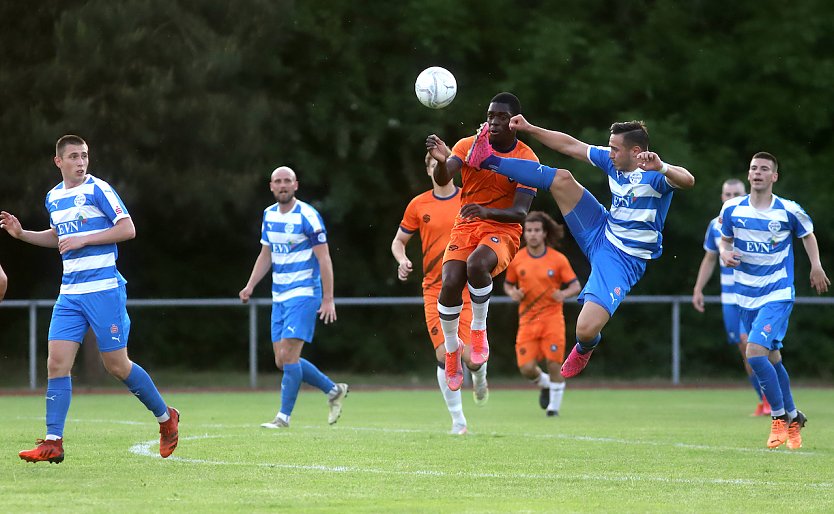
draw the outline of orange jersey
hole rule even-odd
[[[400,229],[409,234],[419,232],[422,244],[423,266],[423,272],[424,276],[422,286],[424,290],[440,286],[441,280],[442,261],[455,219],[460,210],[461,204],[461,189],[456,189],[455,194],[446,198],[440,198],[434,195],[433,190],[427,191],[413,198],[407,207],[400,225]]]
[[[545,253],[538,257],[532,257],[526,248],[522,248],[515,256],[507,269],[506,282],[515,285],[524,292],[524,296],[519,305],[519,327],[538,319],[554,316],[562,317],[563,306],[562,302],[557,302],[552,298],[552,294],[577,278],[566,256],[559,251],[546,247]]]
[[[532,195],[536,194],[536,189],[518,183],[490,170],[481,170],[465,165],[465,157],[474,142],[475,136],[470,136],[457,142],[452,150],[452,156],[458,158],[463,164],[461,171],[462,181],[461,205],[473,203],[490,208],[505,209],[513,206],[516,190],[525,190]],[[523,142],[516,140],[515,146],[508,152],[495,152],[495,156],[523,159],[539,162],[535,153]],[[459,218],[457,223],[467,223],[471,221]]]

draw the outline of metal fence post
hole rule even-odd
[[[29,302],[29,386],[33,391],[37,386],[37,354],[37,301],[34,300]]]
[[[257,304],[256,300],[252,299],[249,306],[249,360],[250,382],[250,386],[253,390],[257,388]]]
[[[672,381],[673,385],[678,385],[680,382],[680,299],[675,297],[672,302]]]

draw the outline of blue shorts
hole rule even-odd
[[[748,334],[748,343],[753,343],[764,347],[772,351],[782,348],[782,343],[787,331],[790,316],[793,306],[793,302],[771,302],[755,310],[740,309],[740,325],[742,330]]]
[[[612,316],[628,293],[644,274],[646,267],[646,260],[627,254],[609,242],[605,235],[608,212],[586,189],[583,196],[571,212],[563,217],[577,243],[591,264],[591,273],[585,286],[578,296],[578,303],[589,301],[599,304]]]
[[[317,318],[317,312],[321,305],[321,297],[297,297],[281,302],[274,302],[272,307],[271,326],[272,341],[277,342],[283,339],[293,338],[302,340],[306,342],[312,342]]]
[[[125,285],[104,291],[82,294],[60,294],[54,306],[48,336],[49,341],[64,340],[82,343],[85,334],[91,326],[95,334],[100,352],[111,352],[127,346],[130,328],[130,320],[126,308],[127,299]]]
[[[740,310],[738,306],[734,304],[722,304],[723,318],[728,344],[737,344],[741,342],[740,335],[742,334],[746,334],[740,325]]]

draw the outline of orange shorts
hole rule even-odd
[[[452,260],[466,261],[471,253],[480,245],[488,246],[495,252],[498,258],[498,263],[491,273],[493,277],[505,270],[509,265],[519,248],[521,231],[520,226],[516,224],[495,223],[486,221],[477,221],[466,223],[460,223],[456,222],[451,232],[449,243],[444,254],[443,263]]]
[[[566,339],[565,334],[565,322],[563,316],[548,316],[526,323],[519,327],[516,342],[516,352],[518,368],[530,362],[538,362],[544,360],[552,362],[563,363]]]
[[[437,348],[445,342],[445,338],[441,328],[439,314],[437,308],[438,296],[440,292],[440,287],[438,283],[438,286],[424,292],[424,308],[426,325],[434,348]],[[470,329],[472,318],[471,302],[469,296],[468,290],[464,290],[463,295],[463,308],[460,315],[458,334],[461,340],[468,345],[470,340]]]

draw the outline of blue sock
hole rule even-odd
[[[510,158],[503,158],[493,155],[486,158],[481,164],[481,168],[488,169],[500,174],[508,177],[522,184],[544,190],[549,190],[552,183],[556,175],[557,169],[542,165],[533,161]]]
[[[280,412],[288,416],[290,416],[294,407],[301,385],[303,373],[301,363],[296,363],[292,364],[283,364],[283,377],[281,383],[281,405]]]
[[[46,395],[46,421],[47,435],[51,435],[62,437],[65,423],[72,397],[72,385],[71,376],[66,376],[52,379],[48,379]]]
[[[762,401],[762,394],[761,387],[757,378],[756,377],[755,373],[751,373],[748,378],[755,392],[756,392],[760,402]]]
[[[145,370],[137,364],[133,363],[130,374],[123,382],[134,395],[157,417],[161,416],[167,412],[167,406],[151,378]]]
[[[580,341],[578,337],[576,339],[578,347],[577,350],[579,354],[586,354],[591,351],[595,349],[599,343],[601,339],[601,334],[597,334],[595,338],[590,341],[586,342]]]
[[[769,361],[767,356],[758,356],[754,357],[748,357],[748,361],[755,374],[758,379],[764,394],[771,406],[772,416],[780,416],[784,414],[784,404],[782,391],[776,371],[774,367]]]
[[[790,387],[790,381],[789,376],[781,360],[779,362],[773,365],[778,378],[782,393],[784,406],[785,411],[789,414],[793,413],[796,409],[792,394]]]
[[[325,393],[328,393],[336,386],[329,377],[323,373],[314,365],[305,359],[301,358],[300,361],[302,372],[302,378],[303,382],[320,389]]]

